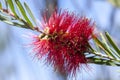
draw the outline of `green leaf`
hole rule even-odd
[[[17,22],[12,22],[12,21],[8,19],[9,18],[1,15],[0,16],[0,21],[2,21],[10,25],[20,27],[26,28],[25,25],[21,24]]]
[[[24,5],[27,11],[34,22],[36,26],[36,20],[33,14],[28,5],[24,2]]]
[[[0,1],[0,9],[2,9],[2,5]]]
[[[108,48],[98,39],[96,38],[94,38],[95,41],[100,48],[108,55],[109,53],[110,57],[115,58],[116,58]]]
[[[111,66],[115,66],[117,65],[113,62],[109,62],[109,63]]]
[[[17,16],[13,3],[13,1],[11,0],[7,0],[9,6],[11,10],[14,14],[16,16]]]
[[[29,23],[29,26],[32,30],[34,28],[31,22],[27,16],[25,11],[22,5],[19,0],[15,0],[16,3],[18,8],[25,20]]]
[[[6,20],[6,17],[5,17],[1,15],[0,16],[0,20],[2,21]]]
[[[105,32],[105,34],[109,42],[117,53],[119,54],[116,54],[120,56],[120,50],[119,49],[110,36],[108,32]]]
[[[28,27],[24,27],[26,26],[17,22],[13,22],[13,26],[18,26],[19,27],[26,28]]]
[[[120,0],[108,0],[111,4],[115,6],[120,8]]]
[[[118,55],[118,53],[113,49],[115,48],[111,48],[112,53],[116,54],[114,55],[118,57],[118,59],[120,59],[120,55]]]
[[[120,63],[113,61],[102,58],[99,58],[94,57],[90,58],[86,58],[89,59],[88,62],[88,63],[92,63],[101,65],[105,65],[116,66],[120,66]]]
[[[95,47],[98,53],[99,51],[100,53],[100,49],[95,41],[95,39],[93,39]],[[93,51],[93,50],[92,49],[92,51]]]
[[[116,59],[116,55],[115,57],[112,50],[111,52],[111,48],[108,44],[106,40],[106,39],[102,33],[100,33],[102,40],[102,42],[110,53],[107,53],[108,56],[114,56]]]
[[[0,20],[8,24],[13,25],[12,21],[9,21],[7,17],[0,15]]]
[[[4,0],[6,8],[7,9],[8,9],[8,5],[7,0]]]

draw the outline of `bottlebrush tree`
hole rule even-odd
[[[40,59],[45,58],[45,60],[48,64],[52,64],[55,69],[58,70],[59,70],[68,75],[72,74],[74,76],[76,75],[76,71],[80,69],[82,68],[80,67],[86,67],[88,63],[92,63],[96,64],[114,66],[120,66],[120,50],[112,39],[108,32],[103,33],[97,32],[96,34],[95,29],[96,27],[95,22],[93,22],[85,16],[80,16],[74,13],[67,10],[55,10],[47,20],[47,15],[43,15],[43,17],[41,23],[43,25],[39,26],[36,26],[36,20],[30,9],[26,3],[22,4],[21,3],[19,0],[4,0],[6,4],[4,4],[0,2],[0,20],[3,22],[7,23],[7,24],[22,28],[24,28],[32,30],[39,32],[39,35],[36,35],[30,36],[33,40],[30,45],[32,46],[33,53],[36,57]],[[91,44],[89,40],[90,40],[95,44],[93,45]],[[18,12],[22,15],[22,19],[18,13]],[[1,5],[6,5],[6,8],[5,8]],[[28,13],[29,15],[26,14]]]

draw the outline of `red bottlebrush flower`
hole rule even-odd
[[[71,13],[66,10],[58,12],[56,10],[50,17],[47,21],[45,17],[44,18],[44,22],[42,24],[43,28],[44,26],[44,30],[43,32],[40,36],[36,37],[35,36],[35,41],[33,42],[34,48],[33,48],[36,53],[37,56],[43,57],[45,56],[47,62],[53,65],[55,68],[60,70],[68,74],[71,74],[69,73],[75,74],[77,69],[79,69],[79,68],[82,64],[86,64],[87,62],[87,61],[84,54],[86,51],[87,53],[89,49],[89,45],[88,41],[90,40],[93,33],[93,29],[94,25],[88,18],[84,17],[78,17],[80,16],[73,14],[75,13]]]

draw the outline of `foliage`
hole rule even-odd
[[[120,0],[108,0],[110,3],[116,7],[120,8]]]
[[[93,39],[94,45],[89,45],[90,47],[90,51],[89,53],[85,53],[86,58],[88,59],[88,63],[100,64],[100,65],[104,64],[105,65],[120,66],[120,50],[115,43],[111,37],[108,32],[104,32],[106,33],[100,33],[100,35],[96,37],[93,34]],[[28,5],[24,2],[24,4],[23,4],[18,0],[4,0],[4,2],[0,2],[0,21],[4,22],[10,25],[12,25],[18,27],[34,30],[37,30],[35,26],[36,26],[36,20],[33,14]],[[6,5],[6,8],[3,7],[3,5]]]

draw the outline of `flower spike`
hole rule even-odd
[[[47,21],[46,21],[45,17],[44,15],[44,20],[45,20],[42,24],[42,26],[44,29],[43,31],[44,33],[40,35],[41,36],[35,38],[35,42],[33,42],[33,46],[34,46],[33,50],[35,51],[37,56],[45,57],[46,61],[51,64],[56,68],[54,69],[58,69],[63,72],[64,72],[69,75],[70,74],[74,75],[76,74],[76,70],[80,68],[82,64],[87,64],[87,60],[84,54],[84,53],[89,52],[89,45],[88,41],[91,39],[93,32],[94,25],[88,18],[84,17],[79,17],[74,13],[72,13],[66,10],[62,10],[64,11],[57,11],[53,12],[53,13]]]

